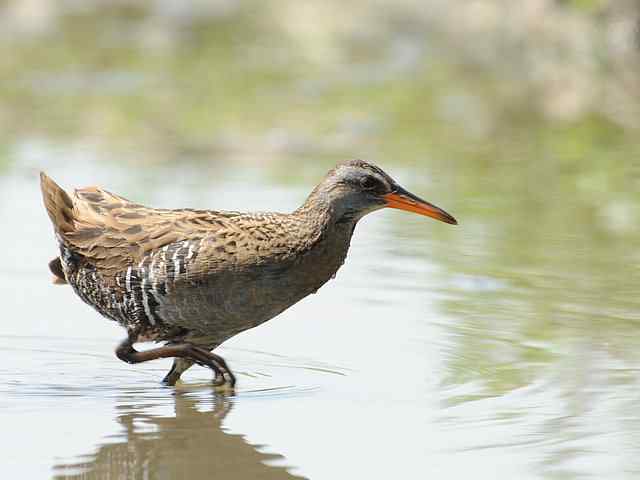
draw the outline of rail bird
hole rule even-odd
[[[117,358],[129,363],[138,363],[160,358],[174,358],[173,365],[162,382],[174,386],[181,374],[195,363],[212,369],[214,385],[234,386],[237,380],[225,360],[212,351],[220,344],[241,332],[266,322],[318,289],[334,276],[345,260],[356,224],[364,215],[386,207],[404,210],[431,217],[450,224],[458,223],[451,215],[405,190],[379,167],[360,160],[351,160],[332,169],[312,191],[302,206],[291,213],[244,213],[233,211],[149,208],[94,186],[75,190],[73,196],[67,193],[45,174],[41,172],[41,188],[45,206],[53,225],[60,254],[49,263],[55,282],[69,284],[80,298],[104,316],[117,322],[127,330],[127,336],[116,348]],[[137,351],[134,343],[153,340],[164,345],[149,350]]]

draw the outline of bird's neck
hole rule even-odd
[[[323,184],[321,183],[311,192],[305,202],[292,214],[304,217],[309,221],[322,225],[323,229],[331,230],[335,228],[342,229],[347,226],[347,230],[352,231],[359,219],[363,216],[365,212],[360,213],[349,210],[348,206],[343,202],[332,200],[329,192]]]
[[[315,190],[302,206],[291,214],[302,220],[307,227],[312,241],[309,246],[313,252],[313,256],[317,255],[325,259],[319,263],[324,263],[326,268],[331,271],[329,275],[333,275],[343,262],[349,248],[353,232],[359,218],[351,215],[346,214],[329,201],[322,195],[315,195]]]

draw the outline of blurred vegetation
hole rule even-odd
[[[636,72],[632,48],[606,49],[607,40],[581,39],[595,24],[618,25],[629,13],[607,1],[554,2],[530,0],[517,10],[500,1],[452,2],[401,2],[304,5],[286,0],[266,4],[254,1],[184,2],[179,7],[169,2],[58,2],[35,0],[27,2],[5,2],[3,40],[0,46],[0,131],[6,144],[22,136],[42,136],[66,139],[86,138],[116,148],[135,149],[140,161],[168,161],[178,156],[210,157],[215,151],[262,159],[300,155],[349,156],[357,155],[416,162],[426,155],[509,162],[510,143],[533,139],[536,158],[544,148],[552,159],[559,152],[563,162],[582,162],[607,150],[609,159],[619,151],[620,161],[636,153],[636,117],[619,111],[636,108],[639,90],[629,91],[623,106],[616,95],[607,100],[606,85],[622,83],[628,72]],[[627,63],[623,73],[611,65]],[[634,41],[618,36],[617,44]]]

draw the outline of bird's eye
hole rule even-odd
[[[373,189],[378,185],[378,181],[375,178],[367,176],[368,177],[365,177],[360,180],[360,184],[363,189],[369,190]]]

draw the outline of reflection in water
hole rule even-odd
[[[226,434],[221,424],[233,406],[233,399],[213,392],[202,397],[184,390],[177,390],[174,395],[175,405],[175,416],[157,416],[149,413],[149,404],[137,404],[125,396],[118,401],[120,413],[116,416],[124,431],[113,440],[100,446],[95,454],[91,454],[87,460],[75,463],[59,464],[55,467],[55,478],[78,479],[209,478],[220,475],[226,478],[259,479],[285,479],[300,478],[289,473],[284,467],[266,464],[282,459],[281,455],[261,453],[256,446],[248,445],[241,435]]]
[[[524,170],[503,162],[498,168],[462,158],[446,170],[434,164],[423,170],[455,176],[461,229],[437,229],[393,211],[370,218],[360,226],[347,264],[332,284],[267,325],[243,334],[229,347],[252,394],[225,400],[199,392],[156,391],[165,366],[130,369],[114,358],[110,350],[123,333],[75,300],[69,290],[51,287],[45,264],[52,256],[49,227],[41,207],[34,170],[42,158],[73,158],[74,151],[42,149],[36,156],[15,154],[13,171],[0,177],[0,226],[13,235],[0,236],[0,251],[16,252],[16,237],[28,255],[7,255],[0,269],[0,283],[7,319],[0,327],[3,359],[0,363],[0,421],[10,442],[2,453],[12,462],[2,472],[10,477],[45,478],[52,464],[59,478],[196,477],[220,473],[235,478],[292,477],[286,470],[263,465],[277,458],[258,452],[240,437],[226,434],[219,425],[232,402],[235,407],[224,426],[285,455],[288,463],[313,478],[379,478],[401,466],[435,477],[494,479],[497,464],[504,478],[638,478],[640,439],[637,413],[639,377],[638,231],[640,196],[626,163],[610,169],[587,163],[575,171],[551,156],[535,160],[544,176],[534,179]],[[286,210],[301,199],[304,174],[280,164],[258,169],[234,166],[232,178],[223,178],[204,164],[186,163],[150,168],[89,162],[82,150],[84,163],[51,171],[65,183],[83,184],[98,181],[116,190],[136,190],[136,199],[151,204],[225,208]],[[436,184],[416,177],[412,186],[440,200],[447,198],[441,174]],[[254,390],[289,385],[270,402]],[[113,431],[113,398],[120,434],[106,445],[102,438]],[[381,352],[395,360],[396,369],[381,361]],[[168,401],[175,414],[156,413]],[[321,359],[343,366],[339,368],[317,363]],[[313,395],[298,397],[311,384]],[[279,355],[255,355],[258,349]]]
[[[6,292],[7,312],[28,321],[6,321],[0,340],[5,357],[0,364],[0,423],[13,441],[3,452],[14,459],[4,474],[43,479],[53,464],[58,478],[212,477],[213,472],[235,478],[293,477],[286,469],[264,465],[281,457],[261,453],[239,436],[227,434],[220,424],[231,407],[235,408],[223,425],[285,455],[288,463],[312,478],[378,477],[395,471],[398,465],[427,474],[446,471],[450,478],[495,478],[495,464],[510,478],[637,478],[640,427],[635,412],[638,401],[638,330],[637,270],[633,248],[639,241],[637,230],[606,231],[590,220],[591,202],[572,201],[575,214],[570,224],[548,212],[572,193],[571,177],[556,176],[558,194],[530,207],[496,199],[486,211],[472,213],[473,206],[461,206],[462,217],[482,218],[482,222],[467,221],[456,235],[426,228],[423,222],[393,214],[375,216],[361,226],[348,262],[334,283],[269,324],[244,334],[229,349],[242,377],[240,396],[227,399],[193,387],[157,390],[166,366],[126,367],[109,351],[122,334],[117,327],[99,319],[67,291],[48,284],[49,242],[39,241],[50,232],[40,207],[36,179],[16,173],[0,181],[0,193],[11,199],[26,191],[29,201],[0,203],[2,226],[24,238],[31,255],[7,257],[0,271],[0,290]],[[290,206],[294,188],[253,189],[251,169],[239,171],[248,187],[240,192],[234,182],[202,180],[198,188],[178,188],[170,180],[179,170],[154,185],[154,194],[168,202],[181,197],[187,205],[217,205],[218,198],[238,198],[240,209],[264,202],[276,209]],[[127,174],[133,184],[145,185],[145,169],[107,167],[94,174],[96,179],[114,175],[114,190]],[[380,352],[393,357],[398,369],[380,363]],[[491,193],[475,192],[471,182],[464,197],[484,198]],[[11,236],[0,237],[3,251],[13,251]],[[281,387],[269,402],[265,390]],[[399,376],[393,386],[379,379]],[[103,438],[113,432],[114,417],[118,425],[116,437]],[[197,168],[181,165],[180,176]],[[341,369],[318,361],[322,359],[342,365]],[[24,426],[37,425],[37,436]],[[194,370],[205,382],[209,374]]]

